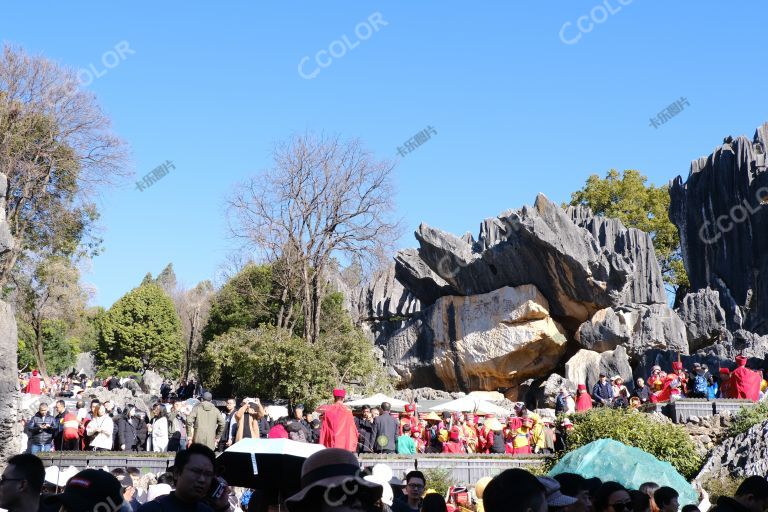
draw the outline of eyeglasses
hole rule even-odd
[[[619,502],[611,504],[609,504],[613,509],[617,511],[626,510],[631,510],[631,505],[632,505],[631,501],[626,501],[624,502]]]

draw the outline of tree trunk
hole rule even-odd
[[[37,369],[41,375],[41,377],[48,377],[45,361],[43,339],[43,335],[42,322],[33,326],[35,339],[33,350],[37,365]]]
[[[20,439],[20,429],[18,423],[18,411],[20,396],[18,389],[17,351],[18,347],[17,328],[13,311],[9,304],[0,301],[0,352],[1,356],[0,361],[0,472],[4,469],[6,460],[11,456],[21,452]]]

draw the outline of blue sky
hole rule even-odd
[[[94,68],[100,76],[89,85],[131,149],[131,165],[138,179],[168,159],[177,169],[142,193],[131,182],[102,192],[100,203],[105,253],[95,259],[84,280],[97,288],[94,303],[108,307],[149,272],[156,274],[171,261],[181,282],[191,286],[212,276],[236,245],[227,235],[223,201],[236,182],[270,166],[272,145],[295,133],[313,130],[360,138],[380,158],[397,158],[397,147],[420,130],[432,125],[438,133],[399,161],[395,172],[398,212],[407,228],[399,246],[415,246],[413,232],[421,221],[454,233],[476,232],[480,221],[508,208],[531,204],[539,191],[558,202],[566,200],[593,173],[604,174],[609,168],[637,168],[659,186],[688,170],[691,159],[708,154],[726,135],[752,134],[758,125],[768,120],[764,26],[768,3],[658,2],[644,0],[566,1],[546,2],[230,2],[224,3],[158,2],[139,7],[103,2],[50,3],[43,9],[23,2],[5,5],[0,22],[0,39],[76,68]],[[688,102],[683,111],[655,129],[649,119],[682,97]],[[115,67],[107,68],[103,56],[125,41],[131,51]],[[319,68],[315,55],[330,48],[339,57]],[[301,77],[298,64],[307,56],[302,73],[320,72],[310,80]],[[343,35],[353,48],[342,49]]]

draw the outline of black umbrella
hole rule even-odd
[[[322,445],[294,441],[287,439],[266,439],[246,438],[234,444],[217,457],[217,466],[219,473],[230,485],[267,491],[273,504],[275,498],[286,499],[301,489],[301,470],[304,460],[314,453],[323,449]]]

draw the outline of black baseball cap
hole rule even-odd
[[[78,473],[68,481],[63,493],[47,497],[44,501],[45,505],[63,506],[67,512],[114,512],[120,509],[123,502],[122,491],[122,486],[116,477],[106,471],[93,469],[87,469]]]

